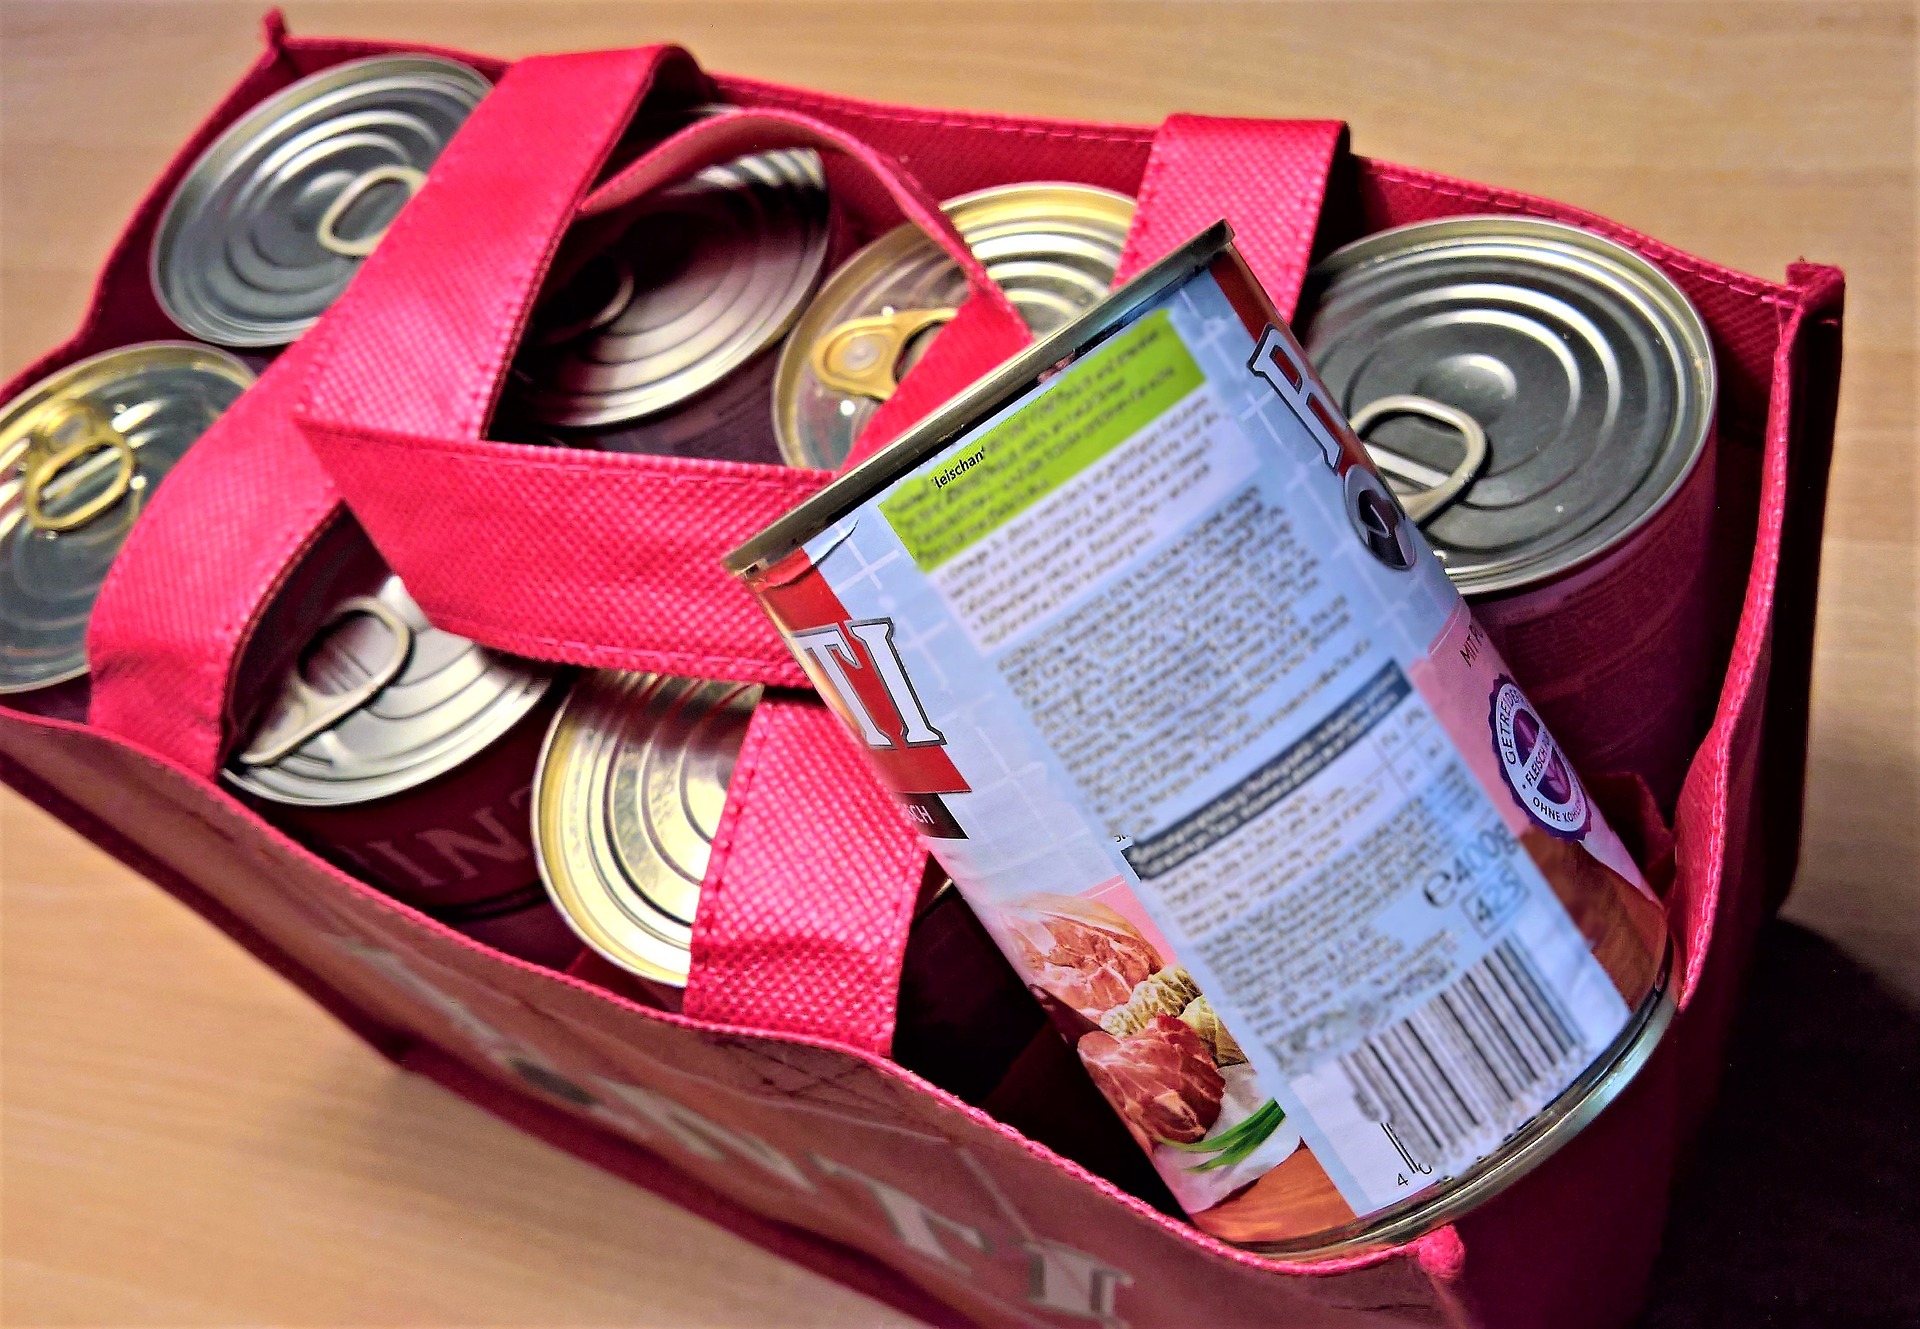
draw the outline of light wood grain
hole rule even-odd
[[[1789,914],[1826,935],[1920,1008],[1920,732],[1916,731],[1914,10],[1903,4],[1058,5],[290,3],[293,30],[413,38],[505,54],[677,39],[715,68],[888,99],[1151,122],[1171,110],[1345,117],[1362,152],[1569,199],[1712,258],[1769,276],[1802,254],[1849,270],[1848,346],[1819,628],[1805,868]],[[901,1318],[595,1172],[392,1070],[187,912],[9,794],[0,798],[0,885],[4,885],[4,1271],[0,1317],[6,1324],[892,1324]],[[147,182],[256,51],[257,2],[234,4],[6,4],[0,8],[0,371],[10,371],[71,329],[101,257]]]

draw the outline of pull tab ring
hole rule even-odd
[[[391,182],[404,185],[410,200],[426,181],[425,173],[413,167],[396,163],[370,168],[349,181],[334,198],[316,224],[315,239],[321,248],[343,257],[363,258],[371,254],[384,237],[391,223],[360,239],[347,239],[338,233],[337,226],[353,203],[378,185]]]
[[[815,375],[827,388],[884,402],[899,388],[896,368],[901,355],[912,339],[925,329],[950,322],[959,311],[950,307],[919,310],[902,310],[848,320],[827,331],[814,345],[809,356]]]
[[[22,485],[22,505],[25,518],[32,528],[51,533],[71,531],[87,524],[117,504],[130,491],[138,462],[130,441],[89,405],[73,404],[42,435],[50,446],[77,422],[81,432],[65,444],[48,450],[35,449],[28,454]],[[115,472],[106,489],[70,511],[56,515],[47,511],[48,490],[63,473],[85,458],[102,450],[114,453]]]
[[[1489,453],[1486,433],[1475,417],[1450,405],[1417,395],[1397,394],[1379,398],[1354,413],[1350,421],[1354,434],[1362,439],[1380,472],[1423,488],[1409,495],[1396,495],[1408,517],[1421,526],[1460,496],[1477,476]],[[1418,415],[1455,429],[1460,435],[1464,455],[1451,472],[1442,472],[1366,439],[1366,430],[1382,419],[1397,415]]]
[[[240,765],[250,767],[270,766],[360,709],[399,675],[410,658],[414,632],[392,607],[374,596],[358,596],[340,603],[315,631],[315,641],[345,620],[360,614],[372,617],[389,630],[391,645],[389,655],[362,682],[340,693],[322,693],[303,678],[298,663],[288,672],[279,710],[256,734],[251,744],[234,759]]]

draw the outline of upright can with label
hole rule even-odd
[[[1224,1239],[1272,1252],[1322,1252],[1403,1239],[1454,1217],[1562,1144],[1633,1076],[1670,1018],[1668,937],[1660,903],[1344,422],[1220,224],[962,396],[729,556],[826,698],[862,742],[974,909],[1041,1000],[1197,1226]]]
[[[1715,368],[1707,325],[1676,284],[1647,259],[1594,231],[1526,217],[1478,216],[1417,223],[1365,237],[1333,253],[1309,275],[1304,343],[1337,408],[1354,422],[1410,511],[1434,504],[1422,533],[1534,701],[1587,771],[1637,773],[1671,808],[1699,737],[1705,733],[1724,670],[1714,648]],[[1462,412],[1485,433],[1484,457],[1464,485],[1451,486],[1461,439],[1435,406]]]

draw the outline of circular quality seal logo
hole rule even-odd
[[[1491,696],[1490,727],[1495,755],[1503,778],[1521,806],[1536,824],[1559,838],[1578,840],[1590,826],[1590,807],[1585,791],[1542,721],[1511,677],[1498,676]]]

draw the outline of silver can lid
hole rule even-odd
[[[549,730],[534,790],[534,835],[540,869],[555,904],[581,938],[610,961],[648,980],[678,986],[687,982],[691,934],[701,890],[732,775],[761,687],[660,675],[604,671],[586,676],[575,686]]]
[[[152,283],[163,309],[181,328],[208,341],[235,347],[277,346],[295,341],[341,293],[464,120],[492,88],[483,74],[458,62],[430,55],[381,56],[337,65],[294,83],[244,114],[204,151],[176,189],[159,226],[152,252]]]
[[[831,215],[821,158],[809,149],[759,153],[709,168],[653,198],[615,238],[541,298],[509,380],[507,412],[545,426],[573,429],[598,428],[651,417],[684,404],[740,369],[783,338],[824,274],[831,236]]]
[[[374,596],[355,596],[335,604],[304,653],[281,678],[249,743],[226,766],[226,779],[254,795],[276,803],[325,807],[364,803],[410,790],[459,766],[511,730],[554,685],[554,670],[495,652],[431,626],[396,576],[388,575]]]
[[[0,695],[49,686],[86,674],[85,636],[96,598],[110,566],[161,478],[253,381],[252,371],[233,357],[212,348],[180,341],[121,347],[69,365],[30,387],[0,409]]]
[[[784,457],[793,465],[835,470],[846,460],[858,435],[967,296],[965,273],[930,239],[912,225],[902,225],[856,253],[827,280],[783,348],[775,382],[774,423]],[[1111,191],[1071,183],[1033,182],[992,187],[947,200],[941,208],[1037,337],[1045,336],[1071,321],[1107,296],[1134,212],[1134,200]]]
[[[1327,387],[1348,416],[1381,415],[1366,440],[1388,478],[1411,478],[1416,489],[1456,468],[1462,433],[1434,412],[1367,410],[1389,398],[1419,398],[1464,412],[1484,430],[1487,456],[1479,474],[1423,527],[1454,583],[1467,595],[1505,594],[1550,580],[1617,547],[1648,521],[1684,484],[1704,450],[1713,419],[1716,377],[1707,329],[1697,311],[1670,278],[1640,255],[1602,236],[1570,225],[1508,216],[1474,216],[1415,224],[1374,234],[1333,253],[1309,274],[1304,344]]]

